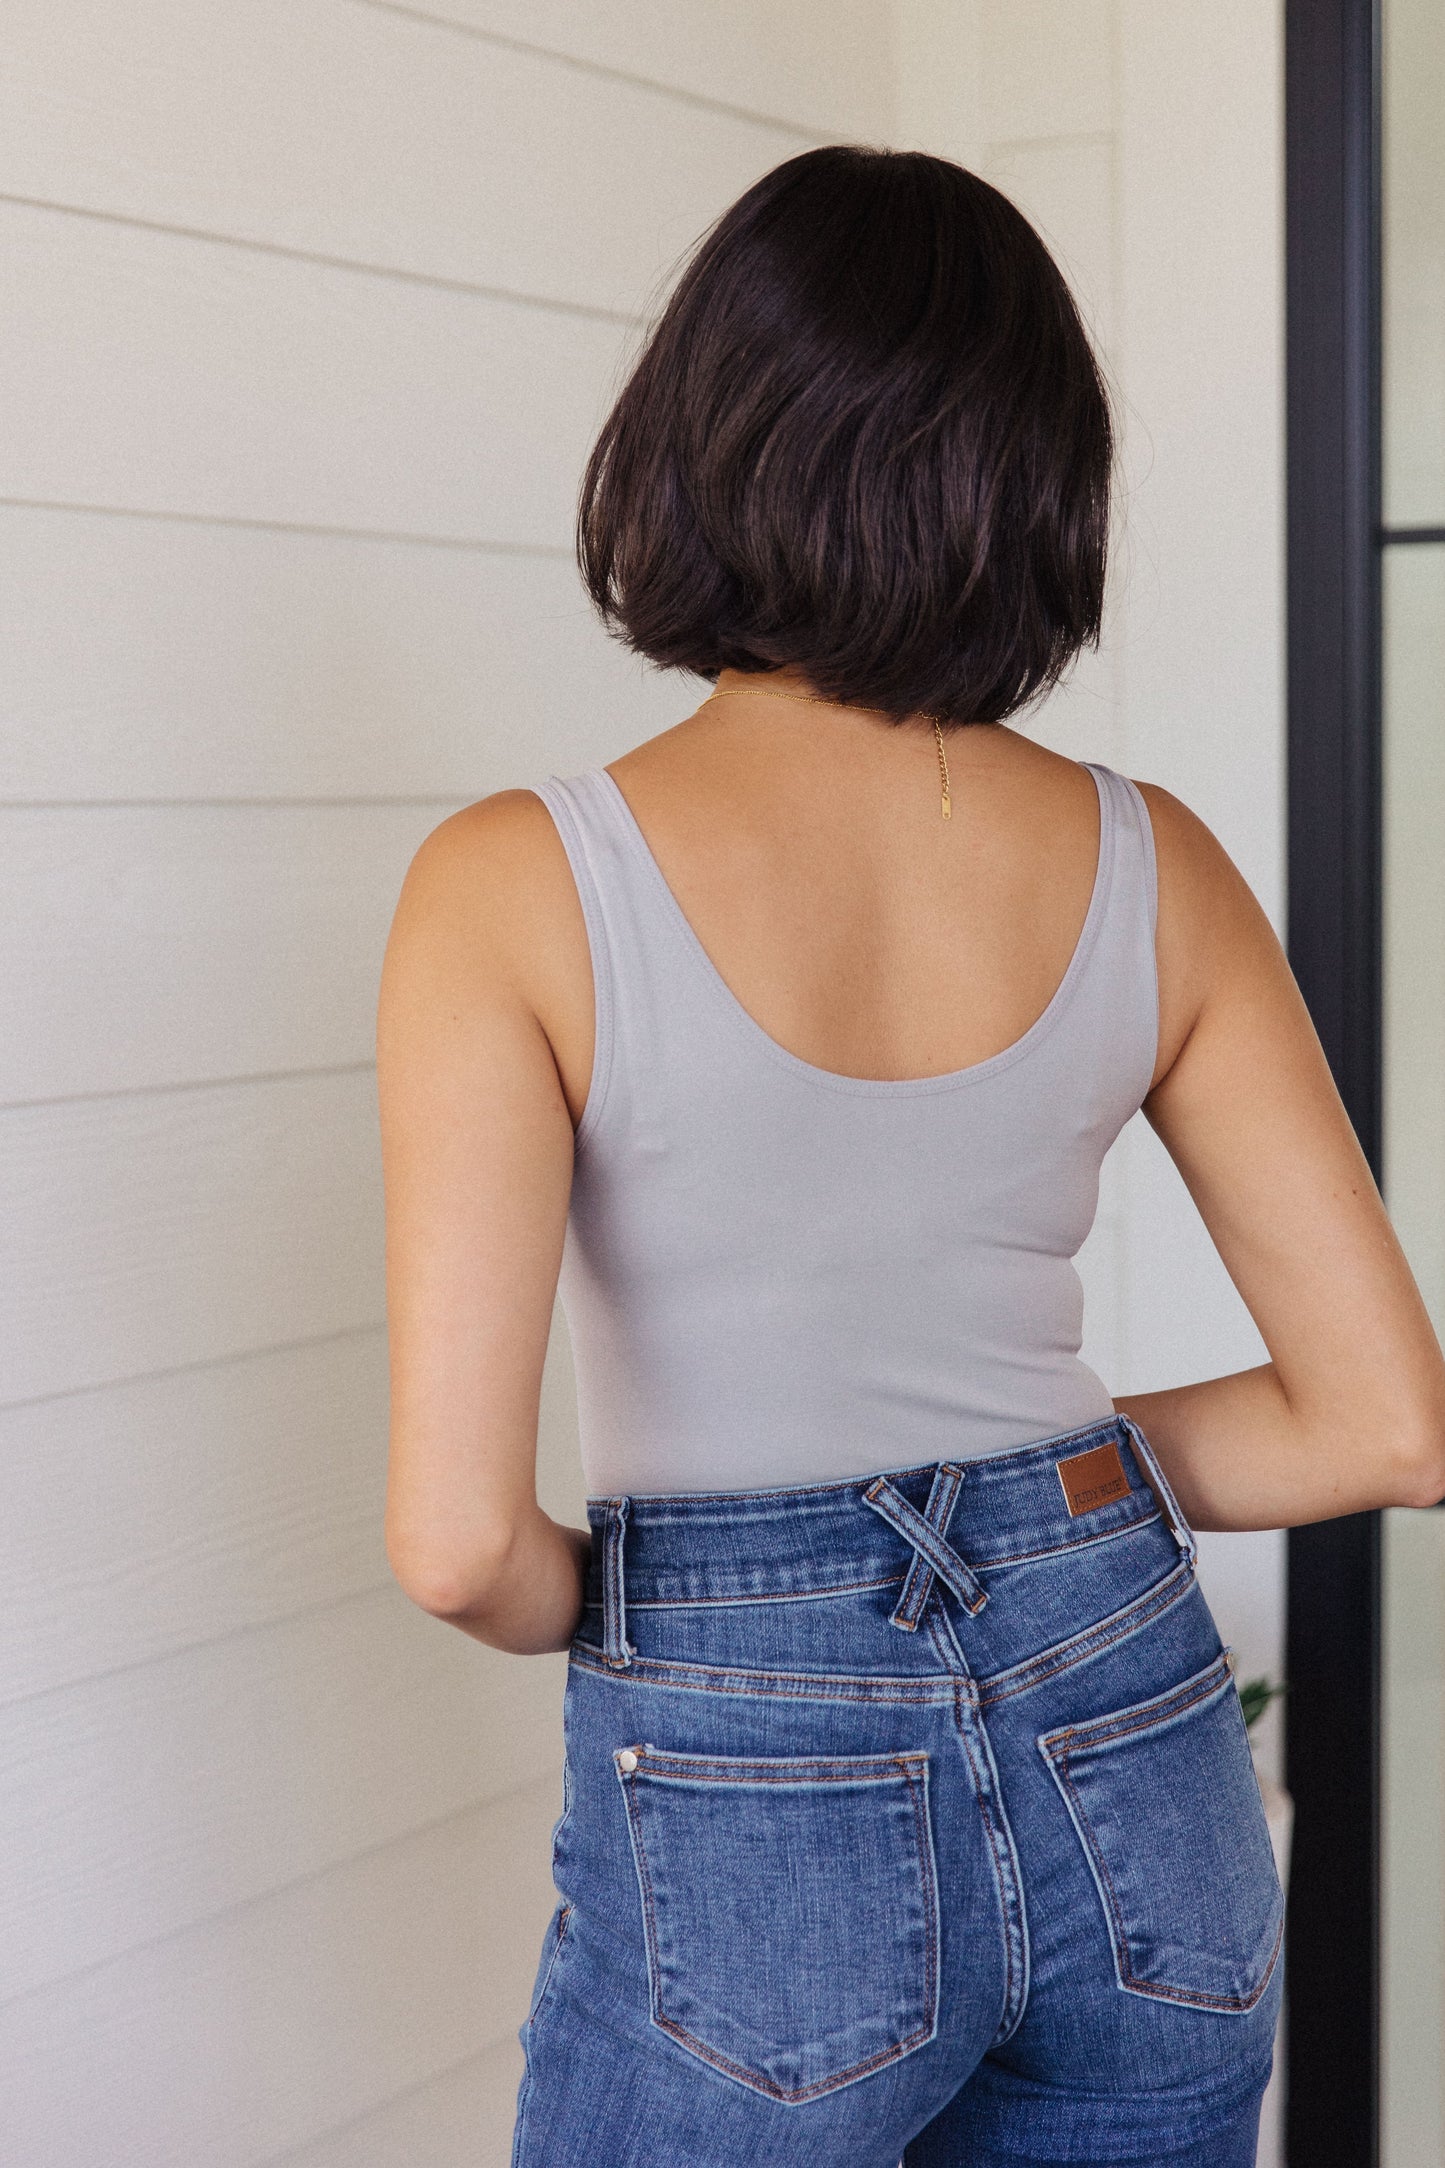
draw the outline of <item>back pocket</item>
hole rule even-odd
[[[1133,1993],[1220,2012],[1248,2012],[1262,1997],[1273,1972],[1283,1935],[1284,1900],[1229,1660],[1222,1654],[1209,1668],[1165,1694],[1123,1711],[1044,1734],[1038,1740],[1083,1844],[1108,1923],[1119,1986]]]
[[[799,2103],[853,2082],[932,2039],[938,2016],[939,1897],[929,1812],[928,1754],[919,1752],[840,1757],[733,1758],[669,1752],[647,1745],[619,1751],[615,1759],[626,1802],[645,1929],[652,2021],[683,2047],[737,2081],[782,2102]]]

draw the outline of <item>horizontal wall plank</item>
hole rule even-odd
[[[155,1659],[354,1597],[389,1580],[382,1539],[387,1417],[387,1353],[380,1329],[0,1411],[5,1510],[0,1519],[0,1704]],[[542,1507],[560,1522],[585,1526],[570,1345],[559,1305],[543,1374],[536,1478]]]
[[[382,1536],[387,1400],[386,1340],[380,1330],[0,1411],[0,1454],[6,1501],[0,1540],[0,1702],[35,1693],[376,1588],[387,1576]]]
[[[383,1316],[382,1233],[374,1074],[362,1071],[0,1110],[0,1184],[7,1206],[0,1228],[0,1405],[374,1324]]]
[[[175,1932],[470,1806],[532,1782],[560,1765],[564,1653],[536,1659],[501,1654],[424,1615],[392,1583],[347,1601],[31,1700],[0,1730],[0,1931],[6,1994],[25,1992]]]
[[[0,1101],[48,1098],[296,1069],[366,1063],[373,1057],[377,987],[387,930],[409,859],[446,807],[0,809]]]
[[[371,1061],[374,1053],[377,988],[387,931],[408,862],[446,807],[194,807],[0,810],[0,1101],[38,1099]]]
[[[64,11],[21,0],[7,12],[6,67],[0,82],[0,191],[566,302],[625,312],[644,308],[660,276],[755,175],[806,145],[807,136],[683,102],[624,80],[561,66],[547,56],[468,38],[401,12],[355,6],[352,0],[255,0],[239,11],[222,0],[69,0]]]
[[[6,690],[0,708],[0,799],[424,796],[459,801],[612,757],[683,716],[707,688],[694,678],[648,670],[598,627],[569,556],[518,556],[394,541],[0,505],[0,642]]]
[[[0,455],[0,496],[533,545],[569,545],[577,480],[624,355],[618,325],[413,282],[373,279],[357,272],[25,205],[0,203],[0,403],[8,419]]]
[[[399,2163],[425,2164],[425,2168],[510,2168],[517,2099],[525,2062],[518,2037],[510,2034],[465,2062],[315,2142],[272,2158],[262,2168],[398,2168]]]
[[[345,1864],[323,1875],[0,2008],[0,2065],[5,2072],[4,2130],[11,2158],[37,2168],[251,2168],[323,2134],[513,2033],[524,2018],[546,1920],[556,1900],[550,1878],[550,1827],[560,1809],[560,1775]]]
[[[674,86],[694,96],[796,120],[824,134],[886,140],[893,126],[893,61],[890,10],[871,0],[795,0],[785,8],[770,0],[736,0],[724,7],[705,0],[534,0],[400,0],[406,12],[566,53],[591,66]],[[386,7],[389,0],[363,0]]]

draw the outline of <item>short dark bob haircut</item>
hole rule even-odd
[[[713,679],[724,666],[748,673],[795,665],[821,695],[904,719],[920,712],[954,723],[1000,721],[1055,684],[1083,644],[1099,644],[1115,443],[1105,382],[1065,280],[1039,235],[1007,197],[967,169],[925,154],[827,145],[788,160],[757,181],[701,240],[598,437],[582,484],[576,544],[585,585],[610,630],[651,661]]]

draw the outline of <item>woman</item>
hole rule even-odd
[[[693,716],[604,768],[490,798],[441,824],[410,867],[385,959],[379,1034],[394,1391],[388,1554],[416,1602],[499,1649],[568,1650],[566,1798],[552,1848],[558,1894],[526,2022],[514,2168],[918,2168],[1129,2161],[1229,2168],[1251,2163],[1281,1989],[1282,1902],[1230,1667],[1194,1573],[1194,1529],[1257,1529],[1438,1497],[1445,1488],[1445,1362],[1263,912],[1211,833],[1167,791],[1049,754],[1006,724],[1099,635],[1113,448],[1104,387],[1062,277],[1026,220],[976,176],[924,156],[828,147],[787,162],[748,191],[700,247],[600,436],[582,490],[580,561],[603,616],[639,653],[716,682]],[[1115,1402],[1081,1360],[1078,1276],[1104,1151],[1140,1105],[1177,1164],[1271,1355],[1258,1369]],[[577,1363],[588,1530],[559,1527],[537,1507],[533,1471],[540,1372],[559,1275]]]

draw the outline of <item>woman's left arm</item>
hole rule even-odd
[[[549,1040],[521,985],[520,961],[537,942],[536,824],[550,819],[533,793],[505,791],[444,821],[420,846],[403,883],[384,958],[377,1017],[378,1086],[386,1219],[386,1277],[391,1376],[390,1452],[385,1530],[388,1559],[403,1590],[423,1608],[499,1649],[532,1654],[567,1647],[581,1612],[590,1534],[552,1521],[536,1501],[535,1460],[539,1396],[570,1196],[574,1131]]]

